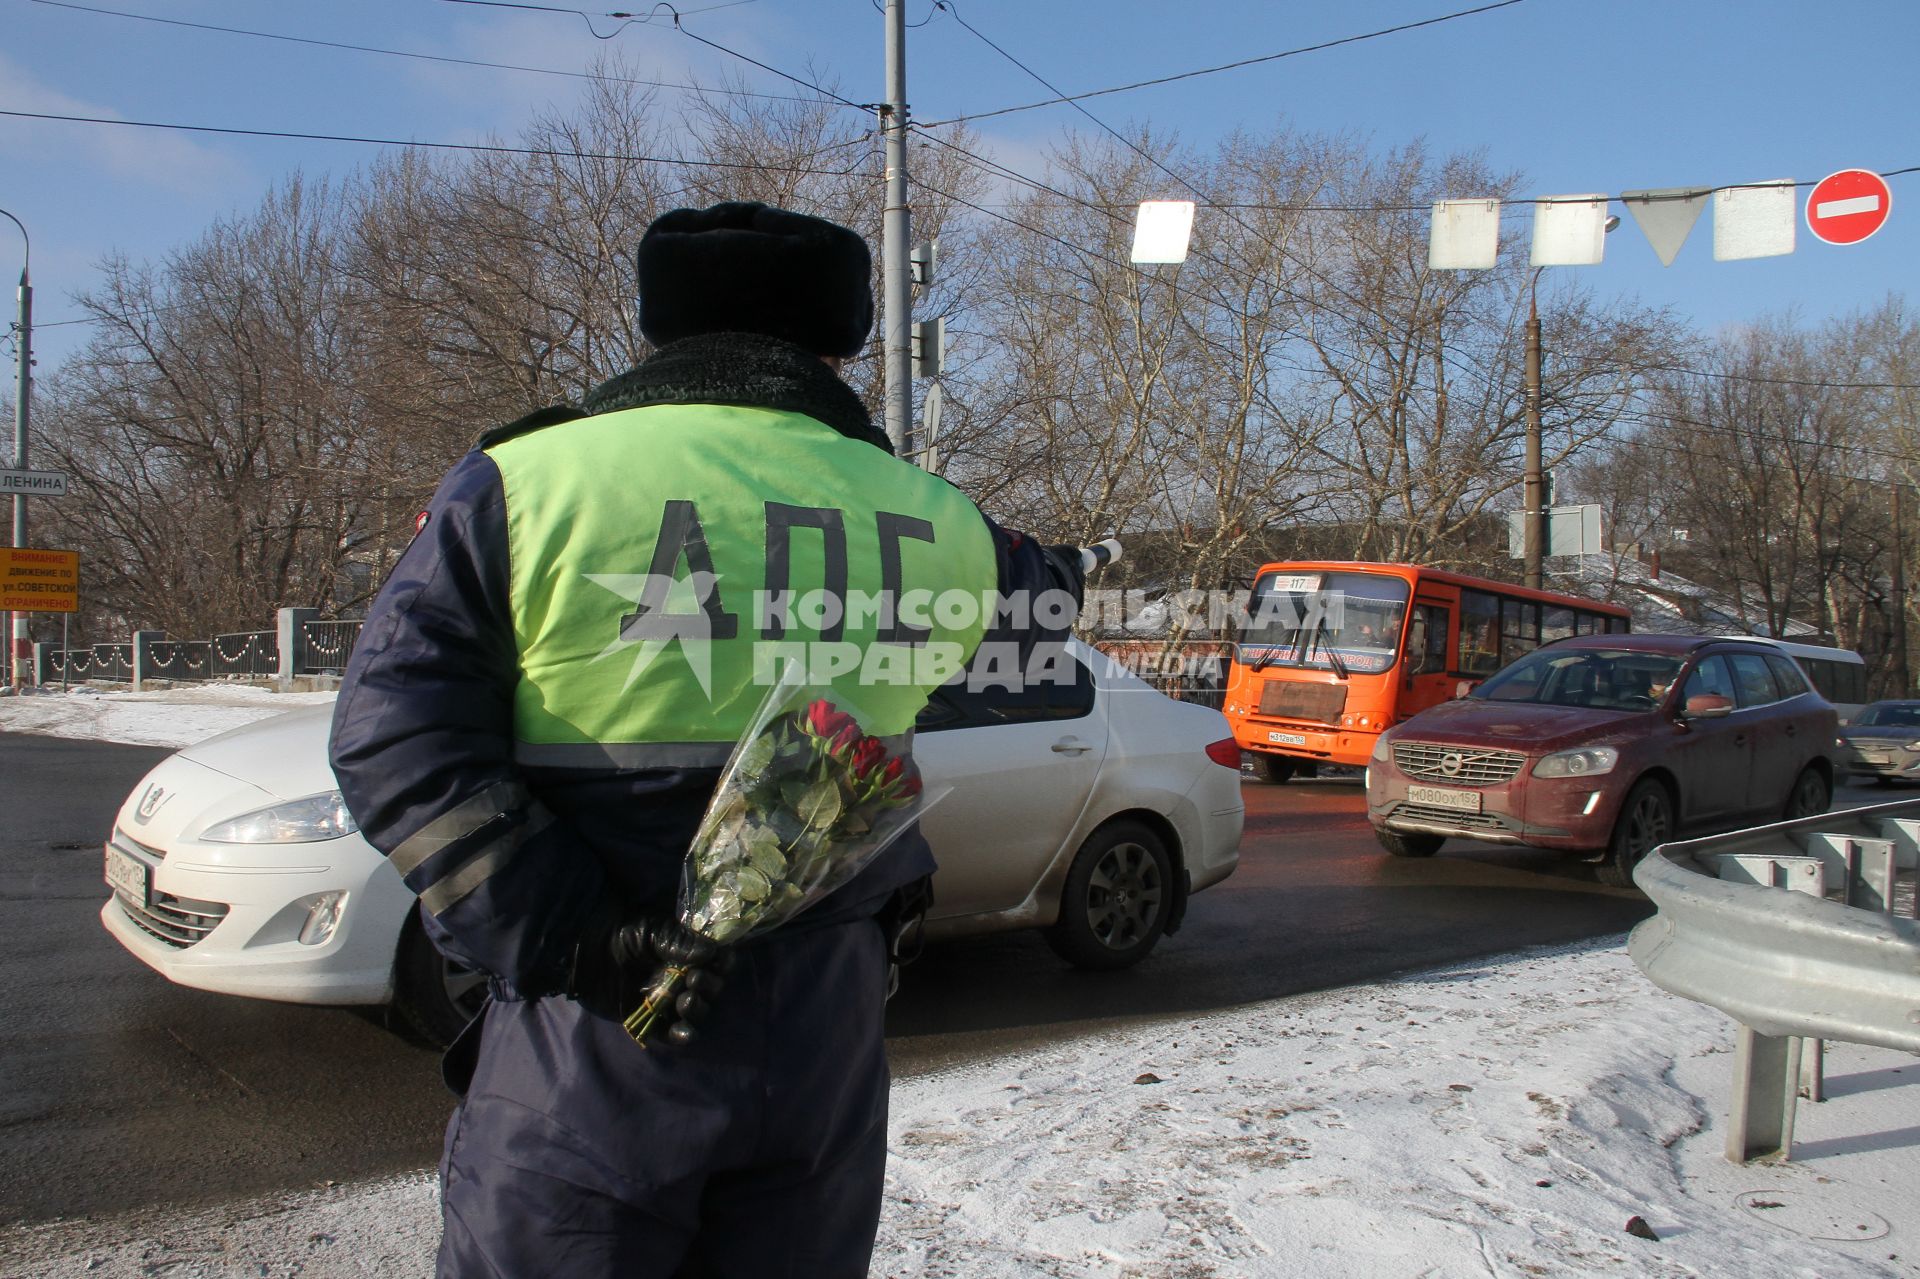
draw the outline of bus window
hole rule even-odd
[[[1492,673],[1499,668],[1499,601],[1496,596],[1464,588],[1461,593],[1460,644],[1456,669],[1463,675],[1484,676]]]
[[[1264,574],[1256,581],[1248,605],[1249,622],[1242,635],[1240,659],[1251,667],[1298,667],[1375,675],[1391,668],[1397,659],[1400,637],[1405,627],[1409,586],[1403,579],[1379,574],[1333,571],[1298,575]]]
[[[1866,702],[1865,666],[1826,659],[1802,657],[1798,660],[1825,700],[1836,704]]]
[[[1409,676],[1440,674],[1447,671],[1448,633],[1449,614],[1447,609],[1438,605],[1418,604],[1409,631],[1406,646],[1408,665],[1405,673]]]
[[[1501,601],[1502,616],[1500,662],[1503,666],[1536,649],[1540,643],[1540,609],[1538,604],[1510,599]]]
[[[1543,610],[1541,628],[1541,643],[1546,643],[1572,636],[1575,632],[1575,613],[1572,609],[1556,607],[1548,607]]]

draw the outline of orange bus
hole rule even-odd
[[[1629,631],[1631,617],[1627,608],[1411,564],[1322,561],[1268,563],[1257,574],[1247,606],[1247,622],[1233,651],[1224,707],[1241,748],[1252,753],[1262,776],[1273,783],[1312,773],[1319,764],[1365,766],[1381,731],[1421,710],[1460,695],[1508,663],[1548,641],[1570,635]]]

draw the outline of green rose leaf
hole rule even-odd
[[[742,751],[738,761],[738,767],[750,775],[762,774],[772,762],[775,756],[776,744],[771,733],[763,733],[752,740]]]
[[[796,805],[796,813],[809,829],[823,830],[831,825],[841,814],[843,807],[843,797],[838,783],[824,778],[807,789]]]
[[[771,891],[771,885],[766,876],[752,866],[746,866],[739,869],[734,881],[739,896],[743,901],[751,903],[765,900]]]
[[[788,864],[782,850],[782,845],[776,833],[768,827],[758,827],[748,841],[748,854],[750,865],[772,881],[776,881],[786,873]]]

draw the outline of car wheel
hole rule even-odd
[[[435,1048],[447,1048],[484,1005],[487,991],[484,975],[441,954],[433,945],[415,914],[410,914],[404,928],[396,961],[394,1007],[408,1024]]]
[[[1297,768],[1296,761],[1286,757],[1263,753],[1256,755],[1258,771],[1262,779],[1271,784],[1286,784],[1294,775]]]
[[[1615,887],[1633,887],[1633,869],[1653,848],[1669,839],[1674,829],[1674,805],[1664,785],[1654,779],[1643,779],[1632,788],[1623,804],[1605,855],[1597,865],[1597,875],[1602,882]]]
[[[1160,837],[1139,822],[1119,821],[1096,830],[1079,849],[1067,875],[1058,922],[1045,934],[1049,944],[1059,956],[1078,967],[1108,970],[1130,966],[1146,956],[1162,934],[1173,899],[1171,859]]]
[[[1376,828],[1375,834],[1380,845],[1392,856],[1406,858],[1422,858],[1434,856],[1446,841],[1444,836],[1427,833],[1405,833]]]
[[[1831,789],[1824,775],[1812,766],[1808,766],[1800,774],[1790,792],[1783,813],[1783,820],[1794,820],[1826,812],[1831,803]]]

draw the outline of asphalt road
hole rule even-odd
[[[387,1026],[381,1011],[271,1004],[174,987],[128,955],[101,929],[101,845],[117,805],[163,750],[0,733],[0,771],[8,792],[0,828],[0,1196],[0,1224],[95,1215],[161,1204],[196,1204],[424,1167],[436,1161],[450,1099],[439,1084],[436,1053]],[[1185,928],[1134,971],[1095,975],[1066,968],[1035,934],[1012,934],[938,946],[911,969],[889,1012],[889,1045],[898,1076],[1008,1048],[1059,1041],[1139,1019],[1194,1013],[1371,980],[1403,970],[1624,931],[1651,910],[1639,895],[1597,886],[1590,871],[1549,854],[1454,845],[1433,859],[1407,862],[1381,854],[1366,827],[1358,782],[1338,779],[1274,787],[1248,781],[1249,822],[1237,873],[1192,901]]]

